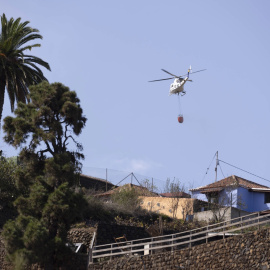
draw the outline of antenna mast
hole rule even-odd
[[[218,154],[218,150],[216,153],[216,161],[215,174],[215,183],[217,180],[217,166],[219,165]]]

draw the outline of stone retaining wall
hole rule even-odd
[[[68,233],[68,240],[73,243],[82,243],[88,248],[92,239],[95,229],[91,228],[72,228]]]
[[[112,243],[116,243],[114,238],[122,237],[124,235],[126,236],[127,240],[132,240],[150,237],[150,235],[144,230],[146,229],[142,227],[128,226],[112,224],[99,224],[97,228],[97,232],[96,245],[100,245]]]
[[[90,265],[89,270],[96,270],[115,269],[119,270],[138,269],[142,270],[147,269],[165,270],[168,269],[188,269],[192,270],[205,269],[243,269],[247,270],[252,269],[270,269],[270,229],[264,229],[257,232],[231,237],[224,240],[220,240],[197,246],[172,252],[168,252],[140,257],[136,257],[117,259],[103,263]]]
[[[62,268],[57,268],[57,270],[85,270],[87,265],[87,259],[88,259],[86,254],[77,254],[73,253],[72,255],[67,258],[66,259],[65,263],[60,267]],[[24,270],[44,270],[44,268],[37,265],[33,265],[29,268]],[[10,270],[14,268],[11,268],[7,270]],[[56,270],[56,268],[52,269],[55,270]],[[5,270],[7,269],[2,269]],[[47,269],[49,269],[48,267]]]

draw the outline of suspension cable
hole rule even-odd
[[[222,173],[222,174],[225,179],[225,176],[222,169],[220,164],[218,164]]]
[[[259,178],[264,180],[270,182],[270,180],[264,178],[259,176],[247,171],[235,166],[228,163],[219,159],[219,161],[224,163],[235,168],[245,172]]]
[[[208,167],[207,168],[206,173],[205,173],[200,185],[201,185],[205,178],[210,168],[210,166],[211,166],[213,161],[216,156],[216,153],[215,153]]]
[[[180,96],[178,93],[178,100],[179,114],[182,115],[183,114],[182,109],[180,98]]]

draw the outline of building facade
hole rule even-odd
[[[270,209],[270,188],[266,186],[256,183],[234,175],[225,178],[211,184],[201,187],[190,190],[192,194],[192,198],[197,198],[197,199],[221,205],[222,206],[232,207],[249,212],[253,212],[262,211]]]

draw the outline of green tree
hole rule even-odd
[[[82,212],[87,204],[81,195],[75,192],[75,187],[81,168],[80,159],[83,159],[82,145],[75,140],[75,136],[80,134],[86,122],[79,100],[75,92],[59,83],[50,84],[46,81],[29,88],[30,92],[29,98],[31,102],[27,104],[19,103],[15,113],[16,117],[5,117],[3,128],[6,134],[4,138],[6,142],[16,147],[25,145],[20,154],[21,165],[16,176],[16,182],[24,194],[14,201],[19,214],[16,219],[5,224],[3,232],[7,245],[8,258],[13,261],[18,269],[33,263],[40,263],[47,269],[53,269],[59,267],[63,262],[63,255],[68,251],[65,245],[67,241],[67,233],[71,224],[82,217]],[[75,150],[70,150],[66,147],[72,142]]]
[[[19,101],[26,103],[30,85],[34,85],[39,83],[44,80],[48,80],[44,76],[38,65],[50,70],[49,64],[36,56],[26,54],[24,53],[35,47],[40,47],[40,44],[28,44],[37,39],[42,39],[42,35],[38,34],[38,30],[28,26],[29,21],[21,22],[21,18],[14,20],[12,17],[9,21],[4,14],[1,17],[0,49],[0,120],[1,122],[4,100],[5,89],[7,90],[10,102],[12,113],[14,110],[14,103]]]
[[[11,203],[18,197],[19,193],[18,188],[17,190],[15,178],[16,170],[18,167],[16,163],[13,159],[9,158],[7,159],[0,155],[0,206],[3,207],[8,206],[12,206]]]
[[[20,192],[17,187],[15,178],[18,167],[17,163],[11,158],[4,158],[4,157],[0,155],[0,227],[2,230],[2,227],[8,219],[14,218],[17,214],[16,210],[13,204],[13,203],[20,194]]]

